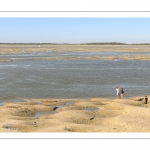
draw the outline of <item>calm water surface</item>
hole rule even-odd
[[[127,60],[129,61],[121,60],[84,60],[27,60],[23,61],[5,62],[0,62],[0,102],[13,101],[19,98],[88,98],[101,97],[116,98],[116,86],[124,87],[125,93],[125,97],[137,96],[150,95],[150,61],[143,61]],[[48,55],[44,53],[36,53],[26,54],[18,53],[20,54],[8,55],[0,55],[0,57],[18,58],[29,57],[45,57]],[[48,52],[49,56],[54,56],[55,54]],[[59,55],[67,55],[67,53],[57,54]],[[79,53],[75,55],[83,55],[83,53]],[[93,55],[91,53],[85,55]],[[105,55],[109,55],[107,52]]]

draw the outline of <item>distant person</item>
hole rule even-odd
[[[116,88],[117,94],[117,98],[120,98],[120,91],[119,87]]]
[[[145,96],[145,97],[145,103],[144,103],[147,108],[148,100],[147,96]]]
[[[121,96],[121,99],[125,98],[124,97],[124,91],[122,87],[120,92]]]

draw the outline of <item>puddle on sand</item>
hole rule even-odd
[[[87,110],[94,111],[100,109],[98,108],[84,108],[81,110]]]
[[[77,102],[67,102],[63,104],[66,106],[67,105],[74,104]]]
[[[53,114],[55,114],[57,109],[65,107],[68,105],[77,103],[75,102],[68,102],[64,103],[64,104],[59,106],[55,106],[53,109],[53,111],[43,112],[36,112],[34,116],[34,117],[38,117],[42,115]]]
[[[41,105],[43,103],[41,102],[37,102],[37,105]]]
[[[57,111],[50,111],[48,112],[36,112],[34,117],[38,117],[42,115],[53,114],[57,113],[55,112]]]
[[[0,103],[0,106],[3,106],[4,104],[5,103]]]

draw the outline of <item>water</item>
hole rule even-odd
[[[99,109],[100,108],[84,108],[81,110],[86,110],[95,111]]]
[[[38,117],[42,115],[51,114],[55,114],[57,111],[57,109],[65,107],[68,105],[72,105],[76,103],[74,102],[66,102],[65,104],[58,106],[54,107],[53,110],[54,111],[50,111],[44,112],[46,111],[42,112],[36,112],[34,116],[34,117]]]
[[[12,101],[18,98],[92,98],[101,97],[116,98],[116,92],[115,88],[118,86],[123,87],[125,92],[125,97],[140,96],[146,95],[150,95],[150,61],[122,60],[56,60],[24,60],[24,61],[0,62],[0,102]],[[59,55],[67,55],[67,52],[61,53],[55,53],[51,52],[43,53],[37,53],[21,53],[9,55],[0,55],[0,58],[14,58],[23,59],[27,57],[44,57],[51,56],[53,57]],[[104,55],[103,53],[93,53],[93,55]],[[75,53],[79,56],[85,53]],[[130,53],[122,53],[122,55],[128,55]],[[105,55],[110,55],[111,53],[106,52]],[[113,53],[116,55],[121,55],[120,53]],[[86,53],[86,55],[92,55],[91,53]],[[68,55],[72,55],[69,52]]]

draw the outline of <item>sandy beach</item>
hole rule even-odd
[[[147,104],[147,108],[143,105],[143,101],[136,101],[139,99],[136,97],[128,99],[108,99],[104,98],[82,99],[23,99],[27,102],[4,103],[4,105],[0,107],[0,132],[150,132],[150,128],[149,124],[150,120],[150,114],[149,112],[150,108],[150,104]]]

